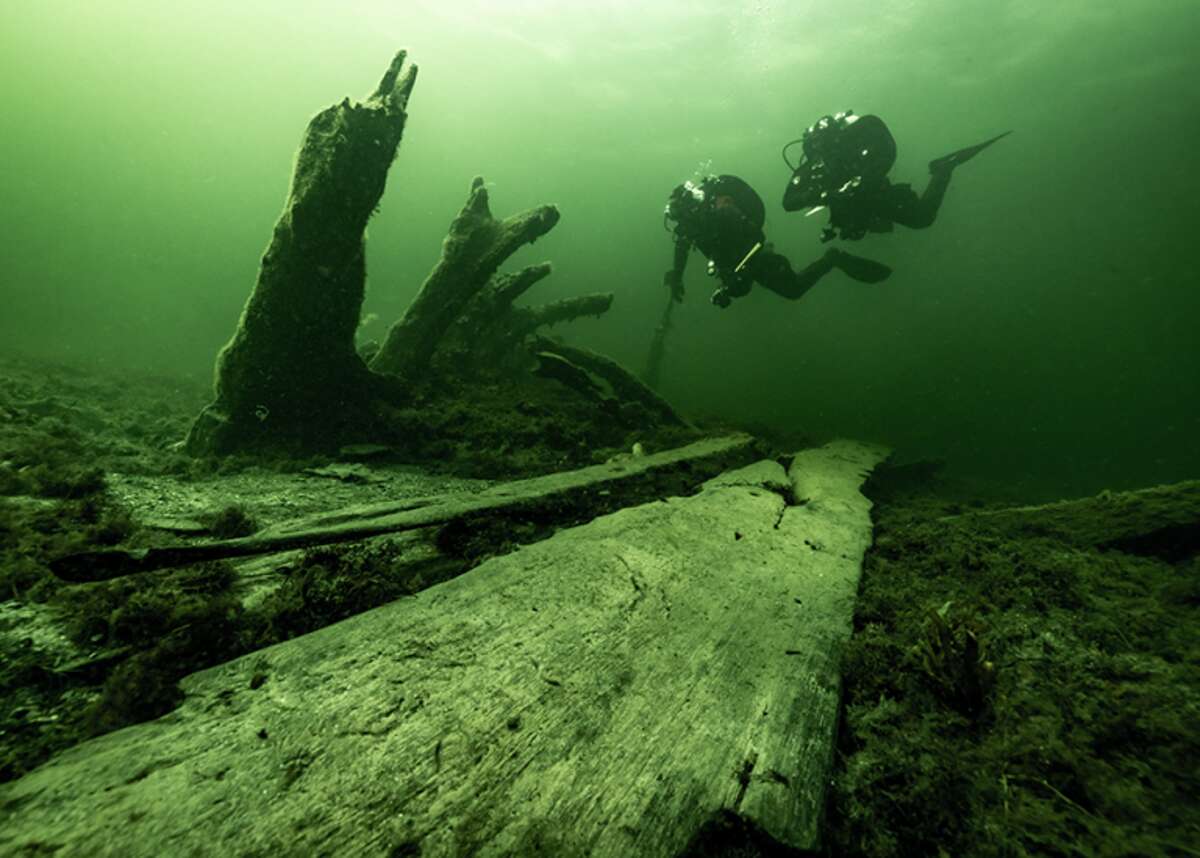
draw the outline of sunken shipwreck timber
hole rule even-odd
[[[727,471],[690,494],[625,508],[483,563],[464,575],[331,626],[196,674],[184,680],[185,701],[172,715],[88,741],[0,790],[0,853],[75,855],[249,854],[674,856],[718,820],[734,819],[778,843],[807,850],[818,846],[839,701],[838,651],[848,638],[862,557],[871,540],[870,505],[858,488],[887,451],[865,444],[838,442],[796,455],[786,466],[770,458]]]
[[[290,191],[235,333],[217,359],[215,397],[192,425],[186,445],[192,455],[222,455],[238,452],[328,452],[348,443],[383,443],[418,452],[429,424],[411,413],[419,394],[474,382],[509,388],[508,402],[480,405],[468,420],[480,422],[483,436],[497,409],[512,409],[530,383],[535,353],[570,366],[575,375],[557,377],[564,394],[604,407],[609,436],[655,424],[685,426],[677,414],[627,371],[603,357],[575,349],[569,357],[560,353],[565,347],[537,335],[547,327],[607,312],[612,294],[578,295],[528,307],[513,303],[552,272],[548,262],[509,272],[498,270],[515,252],[549,232],[560,220],[558,208],[547,204],[501,219],[494,218],[483,178],[472,179],[466,201],[450,226],[439,259],[404,314],[394,322],[383,342],[361,350],[355,341],[366,289],[365,226],[378,207],[401,141],[417,73],[400,52],[372,94],[362,102],[342,101],[311,119],[297,155]]]

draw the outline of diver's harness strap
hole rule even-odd
[[[740,273],[748,263],[763,246],[763,242],[756,242],[734,269],[734,273]]]
[[[733,277],[741,274],[748,263],[763,247],[763,242],[756,242],[730,273],[727,269],[723,274],[711,259],[708,264],[708,276],[721,275],[721,284],[713,293],[710,300],[716,306],[723,308],[728,307],[733,297],[739,297],[748,293],[750,286],[749,281],[744,277]],[[728,275],[734,279],[726,279]]]

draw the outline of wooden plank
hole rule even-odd
[[[838,702],[838,651],[848,635],[861,558],[870,540],[869,502],[856,490],[863,474],[884,454],[876,448],[839,443],[797,457],[789,473],[767,460],[711,480],[699,494],[630,508],[566,530],[422,593],[185,679],[186,700],[176,714],[85,743],[11,785],[0,786],[0,855],[39,847],[66,856],[252,855],[591,856],[674,856],[713,815],[732,810],[789,847],[813,849],[818,841]]]
[[[597,491],[622,489],[659,477],[667,470],[694,468],[703,478],[734,462],[748,460],[757,442],[745,433],[701,440],[673,450],[502,484],[470,496],[459,493],[357,507],[270,529],[243,538],[145,549],[110,549],[78,553],[55,559],[49,566],[57,577],[72,582],[91,582],[194,563],[251,556],[325,544],[359,540],[390,533],[440,525],[472,517],[526,511],[536,508],[562,512],[567,501]],[[705,473],[705,464],[716,468]]]
[[[1170,529],[1200,526],[1200,481],[1195,480],[1137,490],[1121,492],[1104,492],[1096,496],[1041,505],[977,511],[941,518],[947,522],[960,521],[978,526],[1020,530],[1023,534],[1053,537],[1081,547],[1119,546]]]
[[[764,694],[763,716],[745,754],[757,761],[741,804],[733,809],[783,845],[814,852],[821,844],[821,826],[833,764],[841,690],[840,656],[853,631],[853,615],[864,555],[872,542],[871,503],[859,490],[871,471],[891,453],[886,448],[849,441],[837,441],[796,455],[789,469],[792,505],[785,509],[777,527],[778,541],[787,546],[788,561],[770,561],[782,574],[790,571],[788,590],[800,619],[786,634],[786,673],[783,664],[774,679],[770,699]],[[780,773],[786,780],[786,790],[779,783]]]

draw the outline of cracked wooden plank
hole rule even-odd
[[[187,699],[173,715],[87,742],[0,791],[0,855],[37,847],[64,856],[336,854],[673,856],[715,815],[732,812],[787,846],[811,850],[818,844],[838,701],[838,653],[849,632],[862,554],[870,541],[869,503],[857,490],[864,473],[884,455],[878,448],[838,443],[797,456],[787,473],[775,462],[762,462],[710,481],[700,493],[625,509],[484,563],[466,575],[349,620],[190,677],[183,684]],[[133,781],[149,760],[171,761]]]

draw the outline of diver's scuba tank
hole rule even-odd
[[[895,162],[897,151],[895,140],[883,120],[875,115],[859,116],[848,110],[836,114],[824,116],[806,130],[803,136],[786,144],[783,151],[784,160],[793,171],[784,195],[783,206],[786,212],[824,206],[852,197],[864,186],[872,186],[885,177]],[[802,143],[803,156],[799,164],[793,165],[788,157],[788,150],[797,143]]]

